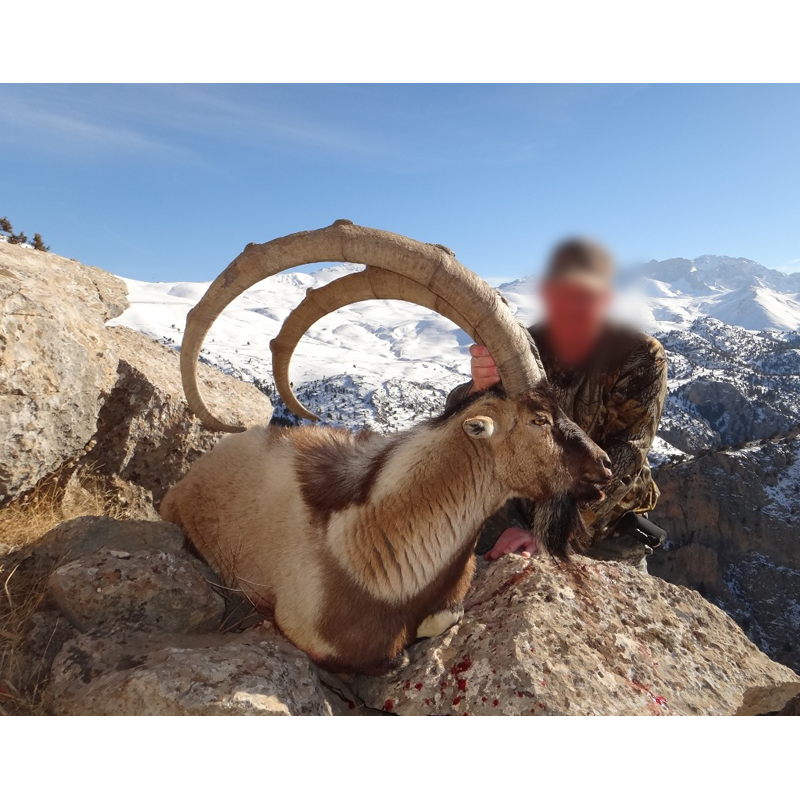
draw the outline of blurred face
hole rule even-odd
[[[544,306],[548,342],[558,359],[568,365],[578,365],[592,355],[601,334],[611,300],[611,290],[570,280],[549,280],[542,285],[541,290]]]

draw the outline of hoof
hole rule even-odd
[[[459,608],[455,609],[445,609],[427,617],[420,625],[417,630],[417,638],[426,638],[435,637],[441,635],[451,627],[461,621],[463,617],[463,608]]]

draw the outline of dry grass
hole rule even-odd
[[[26,690],[18,685],[21,673],[19,651],[30,631],[32,617],[39,609],[46,594],[47,574],[27,575],[18,568],[27,547],[63,521],[85,515],[101,515],[122,518],[126,516],[113,495],[104,488],[103,483],[88,469],[80,473],[63,471],[50,476],[25,495],[0,509],[0,714],[41,713],[40,688],[41,678],[33,664],[33,674],[24,675]]]
[[[90,469],[79,473],[60,470],[41,482],[29,492],[0,509],[0,556],[5,556],[35,541],[62,521],[85,515],[99,515],[118,516],[118,510],[112,496],[103,488],[103,484]]]

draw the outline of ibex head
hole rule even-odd
[[[465,435],[473,440],[479,457],[482,451],[492,458],[496,478],[510,494],[537,501],[537,511],[534,522],[535,532],[544,542],[551,553],[564,556],[570,537],[578,544],[585,532],[576,504],[599,500],[612,476],[608,456],[580,428],[567,418],[555,401],[548,387],[542,384],[513,398],[506,397],[501,391],[493,390],[471,398],[438,419],[437,424],[454,417],[464,418],[461,423]]]

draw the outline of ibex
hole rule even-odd
[[[161,516],[178,524],[229,587],[240,590],[261,609],[271,612],[281,632],[320,665],[334,671],[380,674],[403,663],[406,646],[417,637],[439,635],[458,620],[474,569],[473,550],[483,522],[513,495],[536,500],[535,532],[552,554],[566,556],[571,538],[585,534],[577,503],[600,498],[610,475],[608,457],[555,405],[528,335],[492,288],[456,261],[450,250],[340,220],[329,227],[248,246],[213,283],[188,317],[181,353],[182,382],[190,407],[208,427],[231,432],[165,495]],[[347,261],[371,265],[310,293],[287,319],[272,346],[276,385],[287,406],[302,416],[317,419],[294,398],[288,379],[289,360],[298,340],[314,321],[347,303],[373,298],[408,300],[442,313],[491,350],[502,378],[503,391],[475,395],[460,406],[399,434],[352,433],[329,427],[253,427],[246,431],[222,423],[205,406],[197,385],[196,365],[203,340],[217,316],[234,298],[265,277],[304,263]]]

